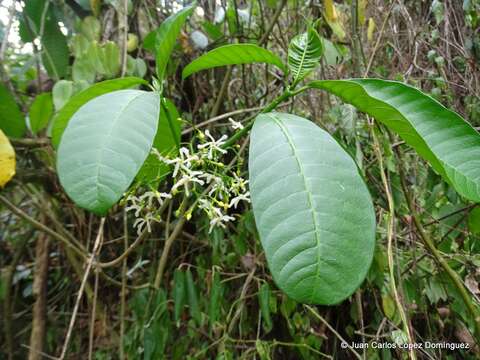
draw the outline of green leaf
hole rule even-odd
[[[187,294],[189,309],[191,316],[200,327],[201,324],[201,314],[198,299],[197,289],[196,288],[191,271],[190,269],[186,269],[186,276]]]
[[[20,23],[19,30],[20,36],[23,42],[30,42],[34,40],[37,36],[40,31],[42,14],[46,5],[46,0],[32,0],[25,2],[24,8],[23,6],[22,16],[19,21]]]
[[[273,325],[271,317],[270,308],[269,301],[270,303],[270,289],[268,283],[265,283],[261,285],[261,286],[258,293],[258,299],[260,307],[261,313],[264,323],[265,328],[268,332],[272,329]]]
[[[84,105],[74,114],[66,128],[58,149],[57,166],[60,181],[69,196],[77,205],[100,215],[105,215],[112,205],[116,203],[131,184],[149,153],[152,146],[158,124],[160,105],[159,93],[136,90],[119,90],[95,98]]]
[[[324,89],[336,95],[359,109],[375,118],[397,133],[404,141],[415,149],[446,181],[452,185],[459,194],[472,201],[480,202],[480,134],[458,114],[446,108],[433,98],[410,86],[399,82],[374,79],[353,79],[351,80],[335,80],[315,81],[310,83],[309,87]]]
[[[18,106],[15,101],[14,97],[7,88],[5,85],[0,84],[0,128],[8,137],[21,138],[25,133],[26,129],[26,125],[24,117]]]
[[[174,306],[174,318],[175,322],[179,322],[183,308],[185,304],[186,296],[185,279],[185,275],[183,271],[179,269],[175,269],[174,274],[173,282],[174,282],[173,296]]]
[[[212,278],[212,284],[209,298],[209,302],[208,313],[209,317],[210,329],[212,329],[215,323],[218,321],[221,310],[221,302],[220,302],[222,294],[222,289],[223,291],[221,280],[218,271],[215,271]]]
[[[69,60],[69,51],[67,41],[65,36],[61,31],[54,13],[49,11],[44,26],[44,31],[41,37],[42,49],[42,61],[49,75],[57,79],[61,78],[66,76],[68,70]]]
[[[161,155],[165,156],[179,152],[178,151],[177,143],[179,145],[181,134],[181,125],[179,113],[172,101],[163,98],[163,103],[161,109],[157,132],[154,141],[153,146]],[[169,172],[169,166],[159,160],[156,155],[150,153],[138,174],[136,179],[145,184],[154,185],[163,179]]]
[[[98,41],[100,40],[101,32],[101,24],[99,20],[92,16],[88,16],[83,19],[80,26],[81,30],[81,31],[86,38],[91,41]]]
[[[140,58],[133,58],[132,56],[128,55],[127,56],[127,65],[126,74],[132,76],[136,76],[142,78],[143,78],[147,72],[147,66],[144,60]]]
[[[157,79],[163,80],[165,76],[166,67],[177,40],[180,31],[187,19],[193,11],[196,5],[195,1],[191,5],[184,8],[178,12],[170,16],[161,24],[156,33],[155,41],[156,61]]]
[[[213,41],[216,41],[223,37],[223,34],[220,28],[220,24],[214,24],[208,21],[205,21],[201,24],[203,29],[207,34]]]
[[[107,41],[102,47],[99,52],[101,65],[104,72],[103,74],[108,78],[113,78],[119,73],[121,64],[120,63],[120,50],[117,44],[111,41]]]
[[[38,37],[40,37],[42,49],[41,55],[43,64],[51,77],[58,79],[65,76],[68,70],[69,58],[69,52],[66,38],[59,28],[58,21],[53,8],[54,5],[44,0],[30,0],[25,3],[20,21],[20,35],[23,42],[31,42]]]
[[[95,81],[96,73],[96,69],[86,57],[76,58],[72,67],[72,77],[75,82],[85,81],[90,84]]]
[[[72,81],[66,80],[61,80],[56,82],[52,90],[52,94],[55,111],[59,111],[66,103],[70,99],[74,92],[74,85]]]
[[[89,101],[99,96],[113,91],[125,89],[142,84],[146,84],[146,81],[142,79],[134,77],[126,77],[124,78],[109,80],[97,83],[91,86],[70,98],[65,105],[62,104],[61,110],[57,113],[53,121],[52,130],[52,143],[56,149],[57,148],[63,133],[70,119],[79,108]],[[57,87],[58,83],[54,86],[54,101],[55,99],[55,88]],[[55,106],[57,109],[57,101],[55,101]],[[69,84],[65,84],[67,87]]]
[[[183,69],[182,76],[184,79],[196,72],[203,70],[221,66],[232,65],[256,63],[268,63],[276,66],[285,72],[285,66],[280,58],[271,52],[254,44],[231,44],[216,48],[210,51],[196,59],[189,64]]]
[[[318,65],[323,52],[323,48],[321,39],[315,29],[309,27],[308,31],[293,38],[289,44],[288,55],[288,63],[293,79],[293,84],[296,84],[300,81]]]
[[[249,162],[251,199],[257,227],[270,270],[277,285],[290,297],[300,302],[319,304],[336,304],[352,294],[365,278],[373,257],[375,240],[375,215],[370,195],[353,160],[329,134],[310,121],[294,115],[273,112],[256,117],[251,136]]]
[[[480,207],[476,207],[469,213],[468,220],[468,226],[471,233],[475,235],[480,235]]]
[[[30,126],[33,134],[35,134],[39,131],[45,128],[48,124],[52,116],[53,112],[53,108],[52,93],[44,93],[37,96],[32,104],[30,108],[29,115]]]

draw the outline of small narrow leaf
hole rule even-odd
[[[14,98],[8,89],[4,85],[0,84],[0,128],[6,135],[10,137],[19,138],[23,136],[26,130],[26,126],[25,119],[19,108],[16,103]]]
[[[32,133],[36,134],[47,126],[52,116],[53,112],[53,108],[52,93],[44,93],[37,96],[31,106],[29,113],[29,117],[30,125]]]
[[[80,206],[97,214],[104,215],[116,203],[131,184],[150,151],[157,130],[160,106],[160,99],[158,93],[135,90],[119,90],[95,98],[84,105],[74,114],[65,130],[58,149],[57,166],[60,181],[70,198]]]
[[[203,70],[221,66],[232,65],[256,63],[268,63],[276,66],[285,72],[285,66],[280,58],[271,52],[254,44],[232,44],[219,47],[210,51],[196,59],[186,66],[182,72],[182,76],[184,79],[196,72]]]
[[[260,307],[261,314],[264,322],[264,326],[267,331],[269,331],[272,329],[273,325],[271,317],[270,308],[269,301],[270,303],[270,289],[268,283],[265,283],[261,285],[261,286],[258,293],[258,299]]]
[[[288,64],[293,78],[292,83],[296,84],[304,78],[309,73],[314,70],[317,65],[319,64],[323,51],[322,41],[315,29],[309,27],[308,31],[293,38],[289,45],[288,54]]]
[[[185,304],[186,296],[185,275],[183,271],[177,268],[174,272],[174,276],[173,280],[174,284],[173,294],[174,308],[174,319],[178,324]]]
[[[209,299],[210,300],[209,305],[208,312],[210,325],[210,329],[212,329],[215,323],[219,318],[221,307],[220,301],[222,293],[222,286],[219,273],[216,271],[213,275],[211,289]]]
[[[91,86],[70,98],[66,104],[62,105],[61,109],[54,118],[52,129],[52,144],[57,148],[63,133],[70,119],[79,108],[89,101],[99,96],[113,91],[125,89],[147,83],[145,80],[134,77],[125,77],[125,78],[109,80],[97,83]]]
[[[16,163],[14,150],[7,137],[0,128],[0,189],[7,184],[15,174]]]
[[[408,85],[393,81],[374,79],[353,79],[349,80],[335,80],[315,81],[310,83],[309,87],[324,89],[336,95],[359,109],[375,118],[397,133],[404,141],[415,149],[446,181],[452,185],[459,194],[472,201],[480,202],[480,134],[458,114],[446,108],[431,97]]]
[[[198,299],[197,289],[196,288],[190,268],[186,270],[186,275],[187,295],[190,314],[197,324],[197,325],[201,325],[201,314]]]
[[[186,21],[193,11],[196,5],[195,2],[166,19],[160,26],[156,33],[155,40],[156,62],[157,77],[162,81],[165,77],[165,73],[167,65],[181,29]]]
[[[271,273],[277,285],[289,296],[299,302],[319,304],[336,304],[352,294],[364,280],[373,258],[375,239],[375,216],[370,195],[353,160],[330,135],[308,120],[292,115],[281,113],[260,114],[255,121],[251,135],[249,163],[251,199],[256,223]]]

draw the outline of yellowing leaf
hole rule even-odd
[[[335,7],[333,3],[333,0],[324,0],[325,14],[327,21],[336,21],[337,19],[337,15]]]
[[[357,11],[358,23],[363,26],[365,23],[366,18],[365,17],[365,11],[367,4],[368,0],[358,0],[358,6]]]
[[[342,22],[342,14],[338,12],[334,5],[333,0],[324,0],[324,4],[325,12],[324,16],[326,21],[331,29],[335,35],[339,40],[343,40],[346,34]]]
[[[15,174],[15,154],[14,150],[5,134],[0,129],[0,187],[3,187]]]
[[[368,41],[372,41],[373,37],[373,34],[376,27],[376,25],[373,19],[374,18],[369,18],[368,23],[367,33],[367,37]]]
[[[102,0],[90,0],[90,6],[95,16],[98,16],[100,11],[101,1]]]

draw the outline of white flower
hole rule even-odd
[[[236,220],[231,216],[222,213],[221,209],[213,205],[209,200],[205,199],[199,199],[199,203],[198,207],[203,210],[204,210],[208,217],[209,217],[210,221],[209,234],[215,226],[219,226],[223,228],[226,227],[225,223]]]
[[[231,118],[228,119],[231,124],[231,125],[234,130],[239,129],[243,129],[244,127],[241,123],[236,121]]]
[[[173,192],[180,187],[183,186],[187,197],[190,195],[189,190],[189,184],[193,182],[193,183],[197,183],[204,186],[205,182],[204,181],[198,178],[198,176],[203,174],[203,172],[199,171],[191,171],[187,174],[183,174],[180,180],[177,181],[173,186],[171,190]]]
[[[208,173],[204,173],[198,177],[203,178],[205,178],[206,183],[208,184],[213,183],[213,184],[208,194],[210,196],[215,192],[218,190],[225,191],[226,191],[226,188],[222,178],[219,177],[215,175]]]
[[[189,149],[185,147],[181,147],[179,150],[179,157],[173,159],[169,159],[164,157],[159,153],[157,149],[153,149],[152,151],[157,157],[161,161],[168,165],[174,165],[174,170],[172,176],[176,177],[178,173],[182,170],[186,172],[190,172],[192,167],[192,162],[200,160],[196,154],[190,154]]]
[[[139,198],[137,196],[133,195],[129,195],[126,200],[132,204],[124,209],[127,211],[135,210],[135,214],[134,212],[135,217],[139,217],[140,211],[141,213],[142,207],[138,204],[141,202]]]
[[[247,185],[249,181],[244,179],[240,177],[235,173],[233,173],[233,177],[234,179],[231,184],[230,188],[230,192],[231,192],[237,195],[242,194],[240,193],[245,192],[246,188],[246,184]]]
[[[142,232],[146,224],[147,230],[150,234],[151,230],[151,223],[152,221],[156,222],[160,222],[159,220],[150,213],[147,213],[145,217],[143,218],[137,218],[134,223],[132,227],[137,228],[137,235],[139,236]]]
[[[238,195],[230,201],[229,207],[235,206],[233,207],[236,209],[239,202],[242,201],[248,201],[246,202],[250,203],[250,192],[246,192],[246,193]]]
[[[149,191],[147,192],[146,192],[142,195],[139,198],[140,201],[147,199],[146,201],[149,208],[150,207],[151,208],[153,204],[153,199],[156,199],[160,207],[161,206],[162,206],[164,202],[163,199],[171,199],[173,195],[166,193],[161,193],[157,191]]]
[[[223,228],[227,228],[226,227],[225,223],[235,220],[235,218],[234,217],[223,214],[219,208],[212,206],[212,213],[213,217],[211,217],[210,225],[209,229],[209,233],[212,231],[215,226],[219,226]]]
[[[210,140],[211,141],[208,141],[203,144],[197,145],[198,150],[207,149],[207,158],[211,160],[212,158],[213,160],[213,155],[214,151],[217,151],[223,154],[227,153],[228,152],[220,147],[226,142],[227,136],[228,135],[222,135],[222,137],[217,140],[214,139],[211,135],[208,129],[207,131],[206,129],[205,134]]]

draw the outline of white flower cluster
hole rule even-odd
[[[173,195],[183,191],[186,197],[190,197],[193,193],[198,194],[204,193],[195,191],[195,186],[200,186],[209,190],[198,201],[198,208],[204,211],[210,220],[210,233],[216,225],[225,228],[227,222],[233,221],[234,217],[227,214],[228,209],[232,208],[236,209],[241,201],[250,202],[250,194],[246,186],[248,182],[233,171],[230,175],[219,158],[227,152],[222,146],[227,138],[225,134],[216,141],[207,129],[204,134],[200,133],[201,144],[197,145],[197,151],[193,152],[185,147],[181,147],[177,157],[173,158],[166,157],[159,153],[157,149],[153,149],[152,153],[162,162],[173,167],[172,177],[175,181],[169,194],[156,191],[148,191],[139,196],[130,195],[126,198],[128,206],[125,211],[133,211],[136,218],[134,225],[139,235],[145,228],[150,232],[152,223],[161,221],[157,211],[164,203],[165,199],[171,199]],[[187,213],[187,217],[192,215]]]
[[[198,207],[206,213],[210,220],[210,231],[216,226],[225,227],[225,223],[234,220],[234,218],[224,213],[230,208],[236,208],[241,201],[251,202],[246,186],[248,182],[240,177],[235,173],[231,176],[222,172],[223,168],[223,164],[219,162],[220,157],[228,152],[221,146],[226,142],[227,136],[223,135],[219,139],[215,139],[207,129],[204,134],[199,134],[204,143],[197,145],[197,152],[193,153],[187,148],[183,147],[179,150],[179,156],[173,159],[166,158],[157,151],[153,150],[158,159],[166,164],[174,166],[174,170],[172,176],[175,180],[174,184],[171,190],[173,195],[182,189],[187,197],[191,195],[193,187],[197,184],[208,188],[208,193],[198,200]]]
[[[148,232],[151,232],[151,222],[159,222],[160,220],[155,213],[155,208],[163,206],[164,199],[170,199],[172,194],[162,193],[155,191],[148,191],[140,196],[130,195],[126,198],[128,206],[124,209],[127,211],[133,211],[136,219],[133,225],[137,230],[138,236],[144,229],[146,225]],[[144,215],[142,215],[143,210],[146,210]]]

